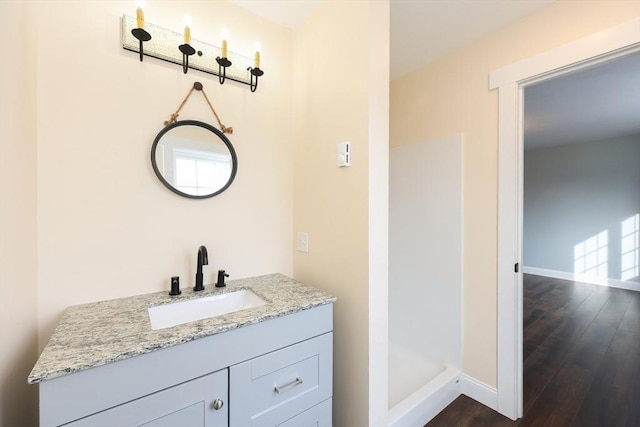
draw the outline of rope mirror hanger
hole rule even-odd
[[[164,121],[164,125],[167,126],[171,124],[176,122],[180,111],[186,103],[194,90],[201,92],[214,115],[217,121],[222,132],[228,134],[233,134],[233,128],[224,126],[206,94],[203,87],[202,83],[198,82],[194,82],[193,86],[191,88],[182,102],[176,111],[170,115],[170,120]]]

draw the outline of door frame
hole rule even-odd
[[[621,56],[640,51],[640,17],[630,21],[523,60],[490,73],[489,89],[498,89],[499,106],[498,157],[498,232],[497,277],[498,281],[497,346],[497,384],[498,412],[514,420],[523,416],[523,372],[522,283],[523,151],[523,93],[526,86]],[[519,272],[515,272],[514,265],[520,264]]]

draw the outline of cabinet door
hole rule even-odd
[[[73,427],[110,427],[117,426],[121,427],[132,426],[157,427],[228,427],[228,370],[224,369],[215,373],[204,376],[93,415],[68,424]],[[214,403],[218,398],[224,403],[219,409],[215,409]]]

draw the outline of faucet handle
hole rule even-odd
[[[171,278],[171,290],[169,294],[171,296],[176,296],[181,294],[180,286],[179,282],[179,278],[178,276],[174,276],[172,277]]]
[[[214,285],[217,287],[224,287],[227,285],[223,282],[225,282],[225,277],[229,277],[229,274],[227,274],[226,275],[225,270],[218,270],[218,276],[217,283]]]

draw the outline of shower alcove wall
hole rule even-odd
[[[463,221],[462,154],[463,136],[459,134],[450,137],[397,147],[390,149],[389,231],[389,425],[394,427],[423,425],[460,394],[459,380],[462,363],[462,277]]]

